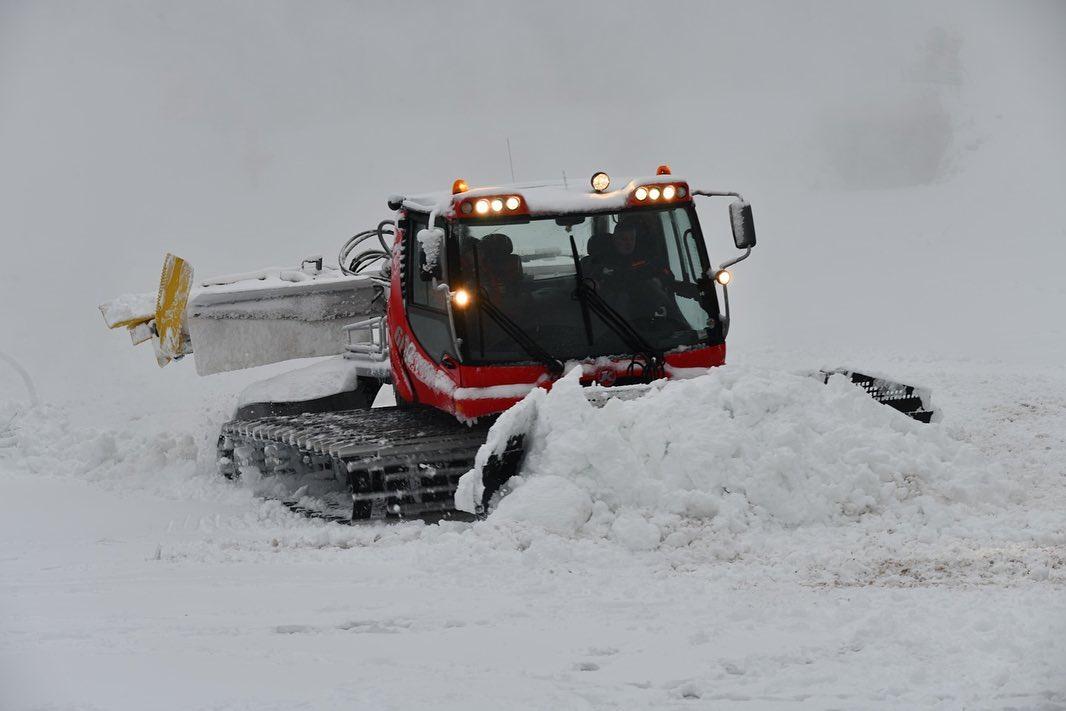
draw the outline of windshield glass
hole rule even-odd
[[[688,209],[678,207],[647,211],[577,215],[507,224],[456,223],[452,226],[459,250],[457,283],[469,290],[473,302],[455,313],[465,358],[498,362],[530,360],[530,355],[486,310],[496,306],[543,349],[559,359],[632,354],[622,337],[576,297],[576,269],[580,269],[583,279],[653,347],[661,352],[706,342],[718,308],[707,282]],[[571,237],[578,250],[577,266],[572,254]]]

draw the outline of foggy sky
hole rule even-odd
[[[1051,316],[1066,305],[1056,266],[1066,251],[1066,3],[665,3],[13,2],[0,1],[0,242],[5,263],[0,288],[0,349],[45,373],[109,367],[154,369],[150,353],[131,354],[123,335],[106,332],[94,305],[120,292],[153,290],[164,251],[192,260],[200,276],[296,263],[310,253],[334,254],[345,237],[388,216],[383,200],[391,193],[446,189],[457,176],[476,186],[509,180],[506,140],[510,139],[518,179],[567,178],[580,185],[598,168],[616,175],[649,173],[662,161],[702,186],[741,190],[755,205],[761,245],[739,274],[734,295],[748,322],[737,343],[773,344],[775,338],[848,339],[850,330],[829,326],[855,317],[855,303],[867,302],[878,320],[894,319],[902,305],[885,296],[895,264],[915,265],[911,283],[939,270],[950,288],[923,281],[928,298],[902,303],[911,320],[901,333],[914,340],[932,337],[954,313],[986,298],[989,312],[969,316],[974,325],[1025,311]],[[989,334],[966,333],[929,347],[1004,339],[993,326]],[[1009,265],[1009,281],[983,281],[978,271]],[[930,228],[888,244],[909,220]],[[858,334],[870,348],[882,345],[872,330]],[[820,314],[808,328],[796,324],[812,311]],[[878,263],[857,262],[864,250]],[[14,381],[0,373],[0,389]]]

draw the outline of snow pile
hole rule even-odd
[[[7,427],[6,447],[0,447],[0,469],[43,477],[53,477],[92,482],[109,491],[146,491],[159,496],[184,500],[243,500],[251,495],[247,492],[227,485],[215,472],[214,463],[218,424],[205,418],[197,423],[203,427],[185,430],[153,427],[116,427],[75,422],[62,407],[46,403],[18,411]],[[0,413],[4,409],[0,400]]]
[[[458,507],[471,510],[482,495],[480,472],[491,452],[514,433],[526,432],[527,456],[520,476],[512,479],[489,520],[527,522],[558,533],[605,535],[635,550],[656,549],[664,540],[684,546],[689,540],[668,540],[694,520],[723,533],[739,533],[752,529],[839,526],[873,515],[887,515],[894,523],[949,524],[958,505],[1004,505],[1010,488],[982,461],[976,449],[951,438],[941,426],[920,424],[874,401],[842,377],[833,377],[828,385],[804,376],[724,366],[692,380],[657,382],[640,399],[612,399],[600,408],[589,403],[574,371],[548,391],[537,389],[499,419],[478,457],[476,468],[464,476],[456,497]]]

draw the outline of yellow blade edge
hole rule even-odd
[[[193,276],[193,269],[186,261],[167,252],[164,260],[157,297],[155,323],[158,336],[157,357],[160,366],[164,365],[172,359],[180,358],[189,350],[184,346],[188,338],[185,317]]]

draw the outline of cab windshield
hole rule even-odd
[[[454,313],[465,359],[498,362],[531,361],[529,341],[559,360],[633,353],[621,334],[596,315],[576,293],[577,274],[652,347],[661,352],[708,342],[715,335],[718,310],[714,292],[704,275],[707,267],[688,208],[676,207],[657,210],[566,216],[509,223],[453,223],[453,234],[458,246],[458,283],[473,295],[470,304]],[[517,337],[507,321],[521,330]]]

